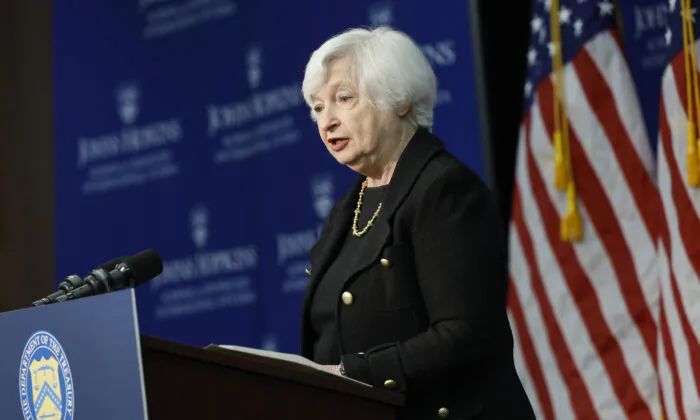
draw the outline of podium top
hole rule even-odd
[[[202,362],[249,372],[314,387],[327,389],[366,399],[396,406],[403,406],[406,397],[401,393],[363,385],[329,373],[323,372],[308,366],[293,363],[285,360],[269,358],[255,354],[235,351],[216,346],[201,348],[152,336],[141,335],[141,346],[143,350],[166,353],[180,357],[198,360]]]

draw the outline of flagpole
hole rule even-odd
[[[484,164],[484,170],[485,182],[493,191],[497,191],[497,180],[495,170],[492,149],[492,142],[490,130],[490,120],[487,96],[484,55],[481,28],[481,15],[480,0],[466,0],[467,6],[468,20],[471,32],[474,70],[476,80],[477,102],[481,131],[482,153]]]

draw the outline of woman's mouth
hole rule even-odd
[[[329,143],[331,144],[331,149],[336,152],[340,151],[345,148],[350,139],[346,138],[343,138],[337,137],[339,138],[333,138],[329,139]]]

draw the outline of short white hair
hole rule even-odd
[[[388,110],[411,109],[405,117],[415,126],[420,126],[431,130],[433,123],[433,111],[436,103],[437,91],[437,82],[432,66],[417,44],[406,33],[383,26],[372,29],[354,28],[334,36],[329,39],[313,52],[306,66],[302,89],[302,93],[307,104],[312,108],[311,95],[323,86],[326,80],[328,64],[334,59],[347,58],[350,64],[349,73],[361,95],[367,96],[368,100],[379,109]],[[316,118],[312,109],[312,119]]]

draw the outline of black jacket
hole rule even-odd
[[[379,216],[371,229],[376,230],[361,252],[358,265],[346,268],[345,293],[337,298],[336,320],[342,361],[348,376],[379,386],[406,393],[406,404],[399,416],[406,419],[534,419],[534,414],[514,367],[512,335],[506,312],[508,279],[505,240],[496,203],[489,189],[475,173],[445,150],[441,141],[425,129],[419,129],[409,143],[397,164]],[[351,225],[360,187],[364,177],[359,177],[347,195],[336,204],[322,230],[318,243],[310,250],[311,278],[303,303],[302,318],[302,355],[313,360],[314,333],[310,323],[309,312],[316,287],[338,251]]]

